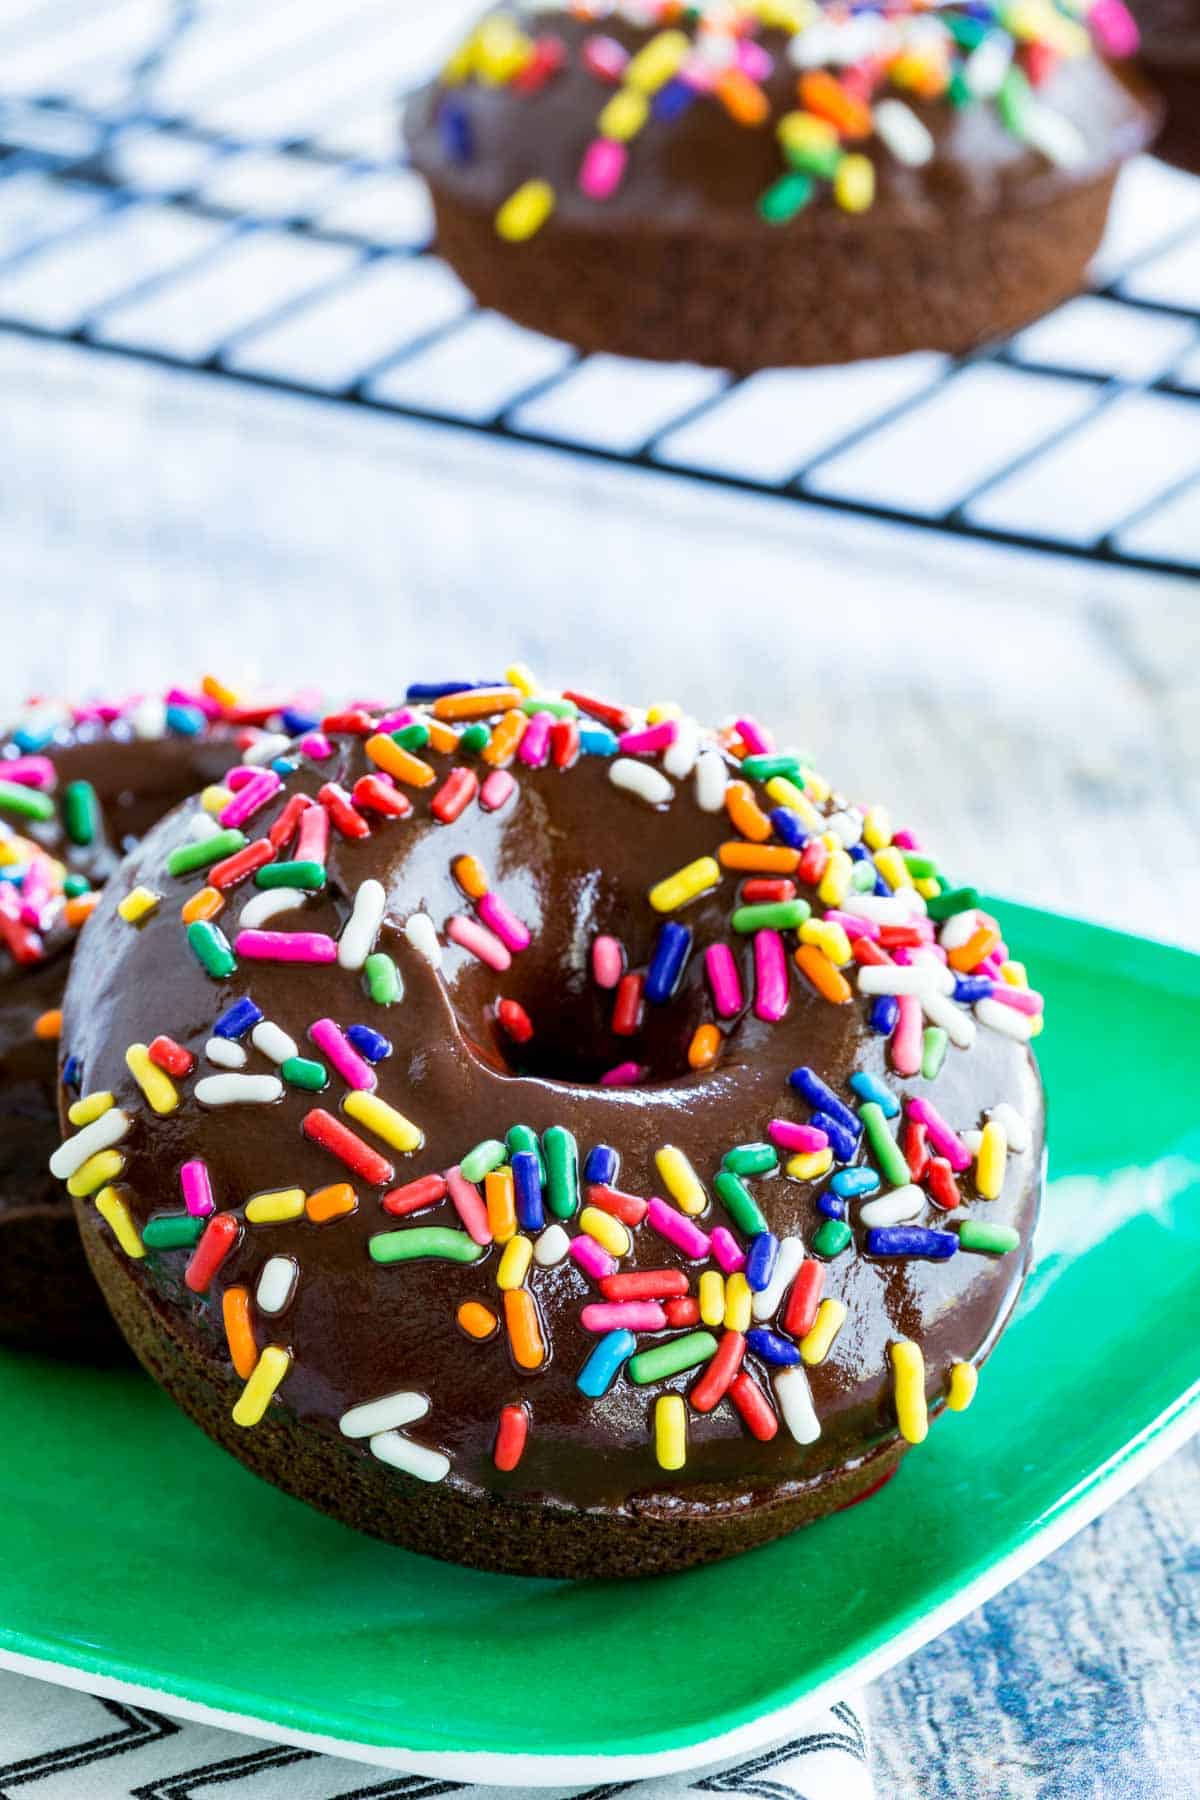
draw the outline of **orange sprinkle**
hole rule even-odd
[[[506,1243],[515,1235],[517,1227],[514,1196],[514,1180],[511,1166],[504,1165],[488,1173],[485,1179],[485,1199],[489,1227],[496,1242]]]
[[[483,1340],[489,1337],[496,1331],[498,1324],[497,1316],[490,1308],[478,1301],[465,1301],[459,1307],[456,1315],[459,1326],[471,1337],[478,1340]]]
[[[849,1001],[852,997],[851,986],[841,972],[818,945],[804,944],[795,952],[795,960],[798,967],[822,996],[832,1003],[839,1004]]]
[[[89,892],[68,900],[65,907],[65,916],[67,924],[73,928],[81,927],[91,915],[100,899],[100,892]]]
[[[216,917],[225,906],[225,898],[219,890],[210,886],[205,886],[188,898],[181,908],[181,920],[186,924],[199,920],[207,920]]]
[[[735,828],[745,837],[757,843],[764,843],[772,834],[772,825],[755,800],[753,790],[747,782],[738,780],[728,783],[725,794],[725,804],[727,812]]]
[[[62,1009],[51,1009],[40,1014],[34,1022],[34,1034],[38,1040],[56,1040],[61,1036],[62,1020]]]
[[[458,747],[458,736],[451,728],[432,718],[426,718],[424,722],[430,734],[430,748],[440,753],[454,754]]]
[[[365,750],[375,764],[397,780],[418,787],[430,786],[436,779],[435,771],[430,765],[401,747],[389,735],[377,733],[366,740]]]
[[[203,677],[200,690],[208,697],[218,702],[223,708],[234,708],[239,704],[238,694],[213,675],[209,674]]]
[[[519,706],[522,696],[517,688],[507,687],[467,690],[440,697],[434,702],[433,711],[435,717],[442,720],[472,719]]]
[[[715,84],[715,92],[732,118],[745,126],[757,126],[765,122],[770,112],[770,103],[764,91],[737,66],[729,66]]]
[[[533,1369],[541,1366],[545,1357],[545,1347],[537,1312],[532,1295],[527,1288],[517,1288],[504,1291],[505,1320],[513,1356],[520,1368]]]
[[[223,1318],[231,1359],[236,1372],[242,1380],[248,1380],[257,1365],[258,1353],[250,1320],[250,1297],[247,1288],[236,1286],[225,1290],[223,1297]]]
[[[480,899],[489,892],[487,876],[481,861],[472,855],[463,855],[455,859],[452,866],[454,877],[463,892],[473,899]]]
[[[721,1033],[715,1025],[705,1024],[697,1028],[691,1040],[688,1051],[688,1063],[691,1068],[698,1069],[710,1067],[715,1061],[719,1053],[722,1041]]]
[[[730,840],[719,847],[718,860],[723,867],[747,872],[790,875],[797,869],[801,852],[784,846],[769,846]]]
[[[519,710],[513,710],[505,713],[492,730],[489,742],[482,752],[482,760],[492,767],[503,767],[511,760],[526,730],[528,721],[526,715]]]
[[[346,1183],[337,1183],[313,1192],[306,1199],[305,1208],[308,1219],[319,1224],[353,1213],[357,1207],[357,1196],[353,1187]]]
[[[804,108],[834,125],[842,137],[854,140],[868,137],[873,129],[871,108],[847,90],[837,79],[825,70],[809,70],[802,75],[798,84],[799,97]]]
[[[980,926],[965,943],[950,950],[948,954],[949,966],[960,972],[968,972],[991,953],[1001,941],[1000,931],[993,927]]]

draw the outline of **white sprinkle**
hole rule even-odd
[[[303,905],[306,897],[298,890],[281,888],[265,890],[253,896],[243,908],[238,921],[239,929],[252,929],[259,928],[278,915]]]
[[[61,1180],[70,1179],[91,1155],[113,1146],[124,1138],[132,1122],[129,1113],[112,1106],[107,1112],[60,1145],[49,1159],[49,1171]]]
[[[219,1066],[230,1069],[240,1069],[245,1065],[247,1058],[245,1049],[238,1043],[219,1037],[213,1037],[206,1043],[205,1054],[209,1061]]]
[[[971,937],[977,928],[979,915],[977,909],[970,908],[962,912],[953,914],[945,921],[939,934],[939,944],[948,951],[963,946]]]
[[[973,1010],[980,1023],[1016,1040],[1028,1043],[1032,1037],[1036,1019],[1023,1014],[1004,1004],[991,999],[983,999],[978,1002]]]
[[[961,71],[964,84],[973,97],[983,99],[994,98],[1004,81],[1012,60],[1014,46],[1011,38],[1005,33],[996,31],[987,34],[965,60]]]
[[[370,1449],[375,1456],[386,1463],[421,1480],[432,1483],[444,1479],[450,1468],[450,1460],[442,1453],[414,1443],[398,1431],[388,1431],[369,1438]]]
[[[257,1049],[275,1063],[280,1064],[299,1055],[298,1045],[282,1028],[270,1021],[264,1019],[256,1025],[251,1034],[252,1042]]]
[[[862,841],[863,821],[861,814],[843,810],[831,814],[825,821],[825,829],[837,836],[844,847],[848,849]]]
[[[199,810],[192,815],[187,827],[187,835],[194,842],[204,841],[218,834],[222,829],[215,818],[203,810]]]
[[[160,739],[166,733],[166,706],[163,700],[149,696],[136,703],[125,715],[137,738],[144,740]]]
[[[298,1265],[292,1258],[282,1255],[274,1255],[268,1259],[261,1272],[256,1289],[256,1304],[261,1312],[273,1316],[283,1311],[292,1299],[299,1273]]]
[[[886,147],[898,162],[911,167],[923,166],[930,161],[934,153],[934,139],[919,117],[904,103],[895,99],[885,99],[876,102],[873,108],[873,118],[876,131]]]
[[[252,1075],[229,1073],[206,1077],[197,1082],[193,1091],[196,1099],[202,1104],[214,1107],[244,1103],[251,1104],[270,1104],[283,1096],[283,1083],[274,1075]]]
[[[274,733],[267,733],[244,751],[242,758],[243,765],[257,766],[269,763],[277,757],[286,753],[291,748],[291,740],[286,734]]]
[[[614,786],[630,792],[650,805],[656,806],[668,803],[674,798],[674,790],[669,780],[659,770],[648,764],[636,761],[630,758],[618,758],[609,765],[609,777]]]
[[[348,1438],[369,1437],[404,1428],[423,1417],[429,1410],[429,1400],[423,1393],[401,1390],[372,1402],[362,1404],[348,1410],[340,1419],[340,1429]]]
[[[383,917],[386,895],[382,885],[377,879],[366,879],[358,886],[352,909],[338,941],[338,964],[349,971],[361,969],[372,948]]]
[[[1068,169],[1077,169],[1085,165],[1090,158],[1087,140],[1077,126],[1063,114],[1044,104],[1036,102],[1028,107],[1022,120],[1022,131],[1026,141],[1055,165]]]
[[[752,1313],[756,1321],[762,1322],[770,1320],[778,1309],[785,1290],[791,1283],[803,1262],[805,1253],[802,1240],[794,1236],[786,1236],[781,1240],[774,1271],[766,1288],[753,1294]]]
[[[1030,1147],[1031,1135],[1027,1120],[1010,1103],[1005,1102],[989,1109],[987,1116],[1001,1126],[1005,1132],[1008,1148],[1013,1154],[1024,1154]]]
[[[884,1195],[869,1201],[860,1208],[859,1219],[864,1226],[872,1227],[890,1226],[915,1219],[921,1215],[926,1203],[925,1193],[919,1186],[910,1183],[899,1187]]]
[[[924,914],[926,910],[924,899],[913,889],[905,889],[899,894],[889,896],[849,894],[840,904],[839,910],[885,925],[906,925],[912,922],[914,914]]]
[[[695,799],[700,810],[709,813],[719,813],[724,807],[727,773],[724,758],[716,748],[708,748],[701,752],[695,765]]]
[[[773,1380],[776,1397],[784,1422],[795,1441],[802,1444],[814,1443],[820,1436],[820,1426],[813,1405],[807,1377],[802,1365],[793,1365],[778,1371]]]
[[[979,1127],[960,1133],[962,1141],[973,1157],[977,1157],[982,1143],[982,1132]]]
[[[675,740],[664,753],[662,758],[663,766],[667,773],[678,781],[684,779],[692,772],[698,758],[700,746],[700,731],[695,721],[685,717],[678,722],[678,732]]]
[[[860,967],[858,974],[859,992],[866,995],[921,995],[931,991],[934,985],[927,969],[917,965],[906,966],[885,964],[875,965],[868,964]]]
[[[943,1028],[951,1042],[960,1048],[967,1049],[973,1045],[976,1035],[975,1023],[965,1008],[947,995],[931,986],[920,993],[922,1009],[929,1023]]]
[[[539,1266],[546,1267],[553,1266],[561,1262],[568,1253],[570,1240],[564,1228],[556,1223],[545,1228],[534,1242],[533,1258]]]
[[[425,911],[417,911],[405,922],[403,930],[407,939],[417,953],[437,971],[442,968],[442,950],[432,918]]]

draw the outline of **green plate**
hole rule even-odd
[[[1200,1425],[1200,957],[1041,913],[1006,905],[1006,930],[1049,997],[1050,1024],[1040,1045],[1050,1101],[1052,1175],[1035,1271],[969,1414],[943,1417],[879,1497],[738,1561],[641,1584],[565,1585],[483,1575],[412,1556],[359,1537],[258,1481],[207,1441],[141,1376],[96,1373],[10,1356],[0,1361],[6,1446],[0,1469],[5,1541],[0,1567],[0,1664],[274,1737],[426,1773],[528,1785],[668,1772],[775,1740],[813,1702],[894,1662],[1056,1546]]]

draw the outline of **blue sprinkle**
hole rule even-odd
[[[392,1043],[380,1033],[366,1024],[352,1024],[346,1031],[347,1039],[362,1056],[374,1064],[392,1055],[393,1048]]]
[[[512,1155],[511,1164],[513,1172],[516,1210],[519,1223],[524,1230],[540,1231],[545,1223],[541,1177],[537,1155],[531,1151],[521,1151]]]
[[[775,1331],[764,1328],[753,1328],[746,1335],[747,1348],[763,1361],[778,1366],[793,1366],[801,1360],[799,1349],[795,1343]]]
[[[809,1066],[800,1066],[792,1071],[788,1078],[790,1084],[806,1098],[813,1107],[839,1121],[845,1130],[852,1132],[856,1140],[861,1133],[861,1125],[855,1113],[843,1103]]]
[[[870,853],[861,841],[848,847],[848,853],[852,861],[857,862],[869,860]]]
[[[829,1139],[829,1145],[837,1162],[850,1163],[856,1155],[862,1132],[861,1123],[856,1119],[852,1130],[847,1128],[839,1118],[823,1111],[814,1114],[811,1121],[814,1127],[825,1131]]]
[[[406,702],[411,703],[432,702],[445,696],[484,687],[500,686],[504,684],[492,681],[460,680],[451,680],[431,683],[410,683],[406,691]]]
[[[30,864],[26,863],[16,863],[0,868],[0,882],[21,885],[29,872]]]
[[[900,1114],[900,1103],[885,1084],[869,1073],[862,1071],[850,1075],[850,1086],[866,1101],[872,1101],[878,1104],[886,1118],[894,1118]]]
[[[876,897],[889,897],[893,891],[882,875],[877,872],[873,891]]]
[[[248,997],[243,997],[232,1004],[217,1020],[213,1028],[214,1035],[227,1039],[234,1040],[241,1038],[264,1018],[263,1011]]]
[[[691,947],[692,935],[690,928],[673,921],[667,921],[660,928],[645,981],[644,994],[647,1002],[657,1005],[665,1004],[672,998],[679,983]]]
[[[978,976],[957,976],[952,997],[957,1001],[968,1004],[973,1004],[979,1000],[991,998],[995,985],[990,978]]]
[[[613,1147],[599,1143],[591,1149],[586,1160],[584,1170],[584,1179],[587,1184],[611,1185],[615,1182],[619,1169],[619,1154]]]
[[[846,1201],[832,1192],[827,1192],[819,1196],[817,1203],[818,1209],[827,1217],[844,1221],[847,1217],[848,1210]]]
[[[281,722],[284,730],[290,735],[297,736],[315,729],[319,722],[320,715],[292,707],[282,709]]]
[[[443,150],[449,160],[459,163],[472,162],[474,155],[474,136],[467,111],[458,101],[445,96],[438,117],[438,126]]]
[[[78,1093],[81,1089],[83,1069],[81,1060],[77,1055],[71,1054],[64,1064],[62,1077],[64,1084]]]
[[[580,749],[582,754],[604,756],[615,756],[619,747],[616,735],[600,723],[580,724]]]
[[[637,1339],[630,1330],[620,1329],[605,1334],[590,1353],[576,1379],[576,1386],[589,1398],[598,1399],[606,1393],[621,1366],[633,1353],[637,1347]]]
[[[754,1237],[748,1250],[744,1273],[749,1287],[756,1292],[763,1292],[769,1285],[774,1271],[779,1249],[778,1237],[769,1232],[761,1232]]]
[[[17,729],[13,736],[14,743],[21,752],[27,754],[42,751],[53,742],[53,730],[34,731],[23,727]]]
[[[171,705],[166,708],[165,720],[168,730],[179,735],[196,736],[203,733],[207,725],[206,715],[198,708],[185,705]]]
[[[298,762],[289,757],[281,756],[272,760],[270,765],[271,769],[285,779],[296,772],[300,766]]]
[[[678,78],[673,78],[659,89],[652,102],[652,115],[655,119],[670,122],[681,116],[691,105],[696,97],[696,92],[689,84]]]
[[[775,834],[786,846],[799,850],[804,848],[810,835],[799,814],[793,809],[786,806],[780,806],[770,811],[769,818]]]
[[[878,1172],[872,1168],[863,1166],[837,1171],[830,1180],[830,1188],[837,1195],[845,1198],[862,1196],[876,1192],[882,1183]]]
[[[895,1030],[899,1016],[899,1001],[895,996],[881,995],[874,1000],[869,1015],[872,1028],[881,1035],[888,1036]]]
[[[869,1254],[888,1257],[917,1257],[938,1260],[946,1260],[957,1251],[959,1242],[957,1233],[910,1225],[868,1229],[865,1248]]]

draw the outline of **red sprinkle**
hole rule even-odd
[[[340,785],[332,782],[323,785],[318,792],[318,799],[328,812],[335,827],[342,836],[352,839],[363,839],[370,835],[370,825],[353,806],[348,795]]]
[[[877,942],[883,947],[889,949],[900,947],[918,947],[925,941],[920,931],[912,926],[884,925],[880,927]]]
[[[630,1036],[636,1034],[642,1022],[644,977],[640,974],[630,974],[624,976],[618,984],[610,1028],[615,1035]]]
[[[648,1209],[648,1202],[641,1198],[604,1184],[593,1184],[588,1187],[588,1202],[615,1216],[628,1226],[633,1227],[640,1225]],[[686,1279],[683,1288],[671,1291],[687,1292]]]
[[[412,803],[405,794],[373,775],[364,775],[357,780],[352,791],[352,799],[355,806],[376,812],[391,817],[403,817],[412,812]]]
[[[363,736],[372,734],[375,730],[375,722],[369,713],[360,707],[328,715],[321,720],[321,730],[328,734],[346,733]]]
[[[325,1109],[315,1108],[305,1115],[302,1125],[304,1134],[334,1155],[369,1184],[382,1186],[393,1179],[394,1167],[381,1155],[372,1149]]]
[[[497,1017],[500,1027],[511,1040],[520,1044],[528,1043],[534,1035],[534,1028],[528,1014],[520,1004],[510,999],[503,999],[497,1005]]]
[[[628,730],[632,723],[632,715],[628,710],[620,706],[597,699],[575,690],[564,690],[564,698],[571,701],[583,712],[619,733]]]
[[[795,898],[797,891],[796,884],[788,878],[751,878],[742,883],[741,900],[743,904],[760,904],[785,902]]]
[[[431,813],[442,823],[451,823],[460,816],[476,795],[479,785],[477,776],[471,769],[460,766],[451,770],[446,780],[431,801]]]
[[[961,1205],[961,1198],[952,1167],[946,1158],[937,1157],[930,1160],[925,1178],[930,1197],[937,1206],[947,1212],[953,1211]]]
[[[206,1292],[214,1276],[236,1243],[240,1232],[240,1222],[233,1212],[218,1213],[210,1219],[196,1246],[185,1272],[185,1284],[196,1293]]]
[[[515,1468],[520,1461],[528,1436],[528,1414],[523,1404],[515,1403],[504,1406],[501,1410],[494,1450],[494,1464],[497,1469],[506,1472]]]
[[[401,1216],[430,1207],[443,1199],[447,1192],[447,1184],[443,1175],[435,1173],[418,1179],[390,1191],[382,1197],[382,1208],[394,1216]]]
[[[680,1298],[672,1298],[665,1302],[664,1309],[669,1327],[693,1326],[699,1324],[700,1320],[698,1301],[692,1296]]]
[[[919,1182],[923,1180],[931,1160],[925,1125],[910,1118],[906,1123],[903,1138],[903,1152],[913,1182]]]
[[[729,1388],[729,1395],[746,1425],[754,1436],[761,1441],[768,1441],[776,1435],[778,1428],[778,1419],[770,1402],[757,1382],[749,1372],[743,1369],[736,1375]]]
[[[720,1340],[717,1350],[690,1391],[688,1398],[693,1409],[702,1413],[710,1412],[727,1393],[742,1363],[746,1342],[744,1334],[727,1329]]]
[[[226,889],[235,885],[266,864],[275,860],[276,848],[268,836],[254,841],[229,857],[213,865],[208,872],[208,884],[219,889]]]
[[[825,1264],[810,1260],[802,1264],[793,1283],[782,1319],[784,1331],[797,1338],[803,1338],[813,1326],[825,1279]]]
[[[569,718],[557,720],[550,730],[550,747],[552,764],[558,768],[570,768],[577,760],[580,753],[580,733],[577,721]]]
[[[544,34],[535,40],[532,55],[511,81],[512,90],[525,94],[537,92],[555,74],[564,66],[567,54],[566,47],[562,39],[553,34]]]
[[[855,962],[861,965],[879,966],[892,962],[891,956],[874,941],[864,936],[855,939],[852,944],[852,954]]]
[[[187,1076],[195,1065],[195,1057],[185,1048],[166,1035],[159,1035],[148,1046],[148,1056],[154,1064],[176,1079]]]
[[[612,1301],[659,1300],[687,1295],[689,1284],[688,1274],[682,1269],[665,1268],[656,1270],[632,1271],[604,1277],[599,1284],[605,1299]]]
[[[797,870],[800,880],[810,885],[815,885],[819,883],[826,869],[830,855],[828,847],[816,836],[809,840],[802,853]]]
[[[297,793],[290,797],[278,817],[269,828],[268,837],[273,847],[277,850],[290,844],[296,832],[301,816],[313,803],[307,795]]]

